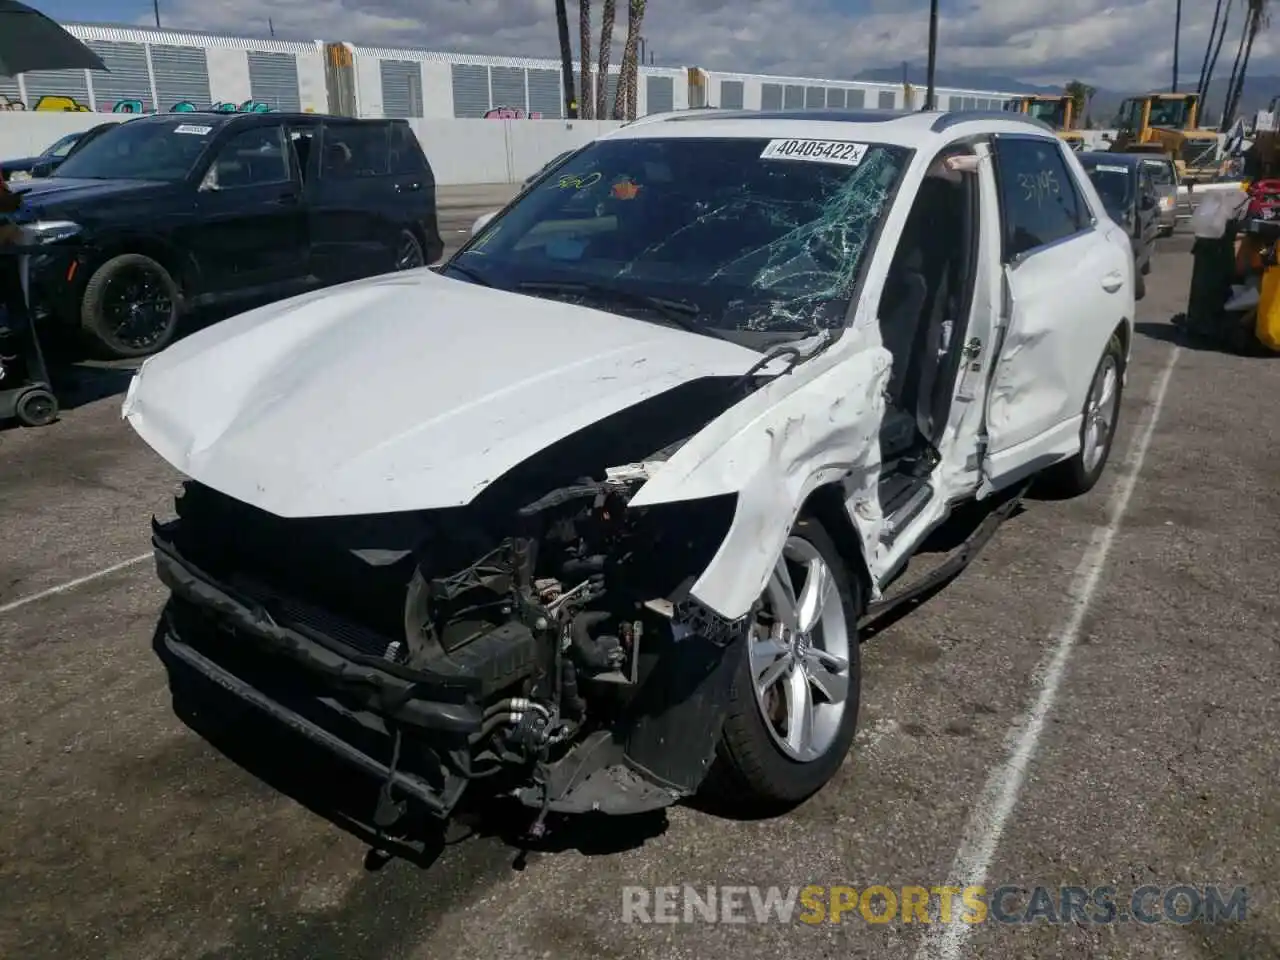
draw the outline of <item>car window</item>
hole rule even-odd
[[[201,190],[223,190],[285,182],[291,180],[291,169],[283,126],[276,124],[268,126],[256,126],[234,134],[219,148],[201,184]]]
[[[321,179],[349,179],[387,175],[390,171],[390,125],[383,123],[330,123],[325,125],[323,136]]]
[[[1090,214],[1077,189],[1058,142],[1028,137],[1002,137],[996,139],[997,169],[1001,199],[1006,260],[1073,235],[1090,224]]]
[[[174,119],[156,120],[145,118],[117,123],[73,149],[54,173],[57,179],[96,179],[178,181],[188,177],[219,131],[220,125],[175,115]]]
[[[406,123],[395,123],[390,125],[390,171],[394,174],[416,174],[424,171],[424,157],[418,140],[411,127]]]
[[[289,127],[289,138],[297,165],[299,171],[303,181],[306,182],[311,173],[311,160],[317,139],[316,135],[318,127],[314,125],[299,125]]]
[[[1154,185],[1166,186],[1174,184],[1174,170],[1172,164],[1166,161],[1149,161],[1144,161],[1144,168],[1151,178]]]
[[[1122,218],[1127,215],[1134,195],[1134,178],[1132,169],[1124,164],[1111,164],[1099,162],[1085,166],[1091,181],[1110,216],[1114,218]]]
[[[696,306],[696,322],[716,329],[775,332],[842,326],[861,268],[873,248],[881,220],[912,152],[905,147],[840,141],[654,137],[596,141],[522,195],[478,234],[454,262],[493,285],[517,287],[528,282],[576,282],[676,300]]]
[[[82,133],[71,133],[59,139],[45,150],[41,155],[42,157],[57,158],[62,158],[66,156],[75,144],[83,135]]]

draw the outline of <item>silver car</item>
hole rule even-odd
[[[1143,158],[1143,163],[1149,173],[1157,194],[1159,235],[1165,237],[1173,234],[1178,221],[1190,217],[1190,196],[1180,190],[1180,180],[1176,166],[1170,158],[1165,156],[1148,156]]]

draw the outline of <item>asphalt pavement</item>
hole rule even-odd
[[[427,833],[376,857],[362,823],[372,792],[360,776],[279,738],[250,719],[176,713],[151,641],[164,596],[147,556],[149,517],[168,513],[177,478],[118,418],[124,371],[89,373],[61,422],[47,429],[0,431],[0,707],[0,957],[153,960],[447,960],[478,957],[567,958],[986,958],[1113,957],[1194,960],[1280,957],[1280,791],[1280,456],[1280,364],[1177,346],[1168,318],[1183,307],[1189,282],[1188,241],[1162,241],[1140,317],[1114,461],[1096,491],[1072,502],[1030,501],[951,585],[865,643],[861,734],[835,781],[794,813],[768,821],[734,822],[691,806],[634,821],[558,823],[537,849],[523,850],[509,808],[483,808],[439,844]],[[624,923],[624,887],[846,885],[927,888],[974,880],[986,887],[1080,887],[1248,887],[1244,922],[971,924],[871,923],[857,910],[838,923]],[[475,217],[505,200],[510,190],[443,195],[445,240],[458,242]]]

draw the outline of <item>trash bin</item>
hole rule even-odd
[[[1232,222],[1220,238],[1197,237],[1192,246],[1193,266],[1187,305],[1185,325],[1188,332],[1209,336],[1215,335],[1220,329],[1223,319],[1223,306],[1232,295],[1232,284],[1236,270],[1236,250],[1235,243],[1238,227]]]

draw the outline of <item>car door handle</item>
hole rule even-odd
[[[1111,293],[1117,292],[1123,284],[1123,276],[1119,271],[1114,271],[1104,276],[1102,280],[1102,286],[1105,291]]]
[[[276,202],[281,205],[292,205],[297,204],[300,200],[300,194],[290,191],[281,194],[278,198]]]

